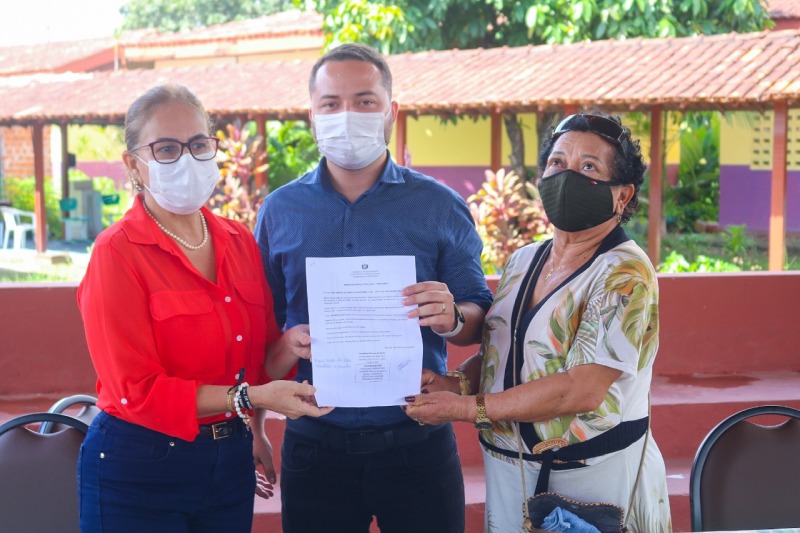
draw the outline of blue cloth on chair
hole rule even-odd
[[[557,506],[544,520],[542,524],[541,529],[548,531],[553,531],[575,533],[601,533],[598,529],[577,516],[573,513]]]

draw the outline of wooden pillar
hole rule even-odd
[[[773,149],[769,235],[768,266],[770,271],[780,271],[784,269],[785,257],[786,209],[787,175],[787,137],[788,105],[786,101],[777,101],[774,108]]]
[[[35,227],[35,240],[37,253],[45,253],[47,246],[47,223],[44,184],[44,164],[43,141],[43,123],[35,123],[32,128],[34,159],[35,188],[34,197]]]
[[[650,150],[650,160],[649,169],[650,173],[648,222],[648,255],[654,267],[658,268],[660,261],[662,207],[663,185],[663,144],[662,133],[663,111],[660,106],[652,106],[651,111]]]
[[[498,172],[502,166],[502,114],[497,110],[493,110],[490,115],[491,121],[491,138],[490,142],[491,150],[491,162],[490,164],[492,172]]]
[[[62,198],[66,198],[70,196],[70,191],[68,175],[69,164],[68,141],[67,133],[68,129],[68,123],[60,123],[61,139],[61,182]]]
[[[268,162],[268,140],[266,128],[266,116],[262,114],[257,114],[255,119],[258,136],[263,140],[255,156],[256,169],[254,177],[254,184],[255,190],[260,190],[266,185],[268,189],[268,168],[263,168]],[[261,165],[262,156],[263,154],[264,165]]]
[[[395,160],[398,165],[403,166],[407,165],[406,157],[407,143],[407,112],[400,110],[398,113],[396,121],[396,147]]]

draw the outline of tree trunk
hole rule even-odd
[[[524,138],[522,129],[516,113],[505,113],[503,116],[507,134],[511,145],[510,164],[513,171],[523,180],[527,180],[527,175],[524,158],[525,151],[524,142]]]

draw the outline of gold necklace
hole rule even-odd
[[[198,211],[200,217],[203,230],[203,238],[200,244],[196,245],[192,245],[185,240],[169,230],[160,223],[149,210],[143,200],[142,204],[146,212],[163,232],[184,247],[191,250],[199,250],[207,244],[209,235],[206,221],[201,211]]]
[[[547,283],[548,281],[555,272],[562,270],[568,265],[575,260],[575,259],[567,260],[561,265],[556,267],[555,262],[554,251],[551,250],[550,255],[551,267],[549,272],[545,276],[542,283]],[[576,260],[580,260],[587,255],[590,250],[586,250],[578,256],[577,256]]]

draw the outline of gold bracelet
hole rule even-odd
[[[235,395],[236,395],[237,390],[235,386],[228,390],[226,402],[227,406],[227,410],[232,413],[234,410],[233,400]]]
[[[456,377],[459,379],[459,383],[460,395],[463,396],[469,395],[471,391],[471,384],[469,380],[464,373],[458,370],[454,370],[452,371],[448,371],[445,375],[449,377]]]

